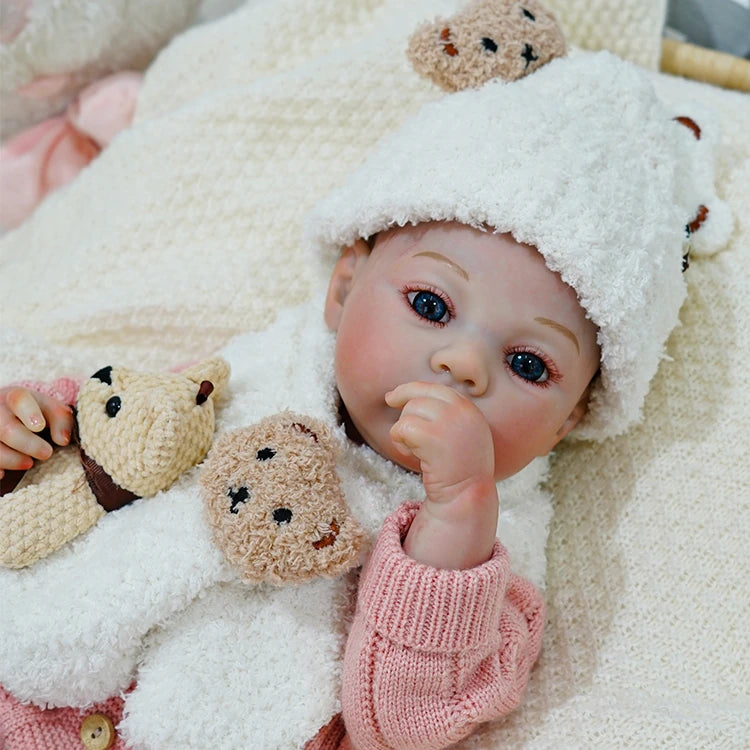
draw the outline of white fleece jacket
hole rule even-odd
[[[19,698],[41,705],[83,705],[115,694],[137,679],[137,688],[127,696],[122,731],[136,747],[159,749],[169,747],[192,748],[221,747],[299,748],[337,712],[343,646],[355,598],[356,575],[295,586],[250,586],[239,582],[212,541],[204,518],[195,469],[183,476],[170,490],[107,515],[87,534],[26,571],[0,570],[0,683]],[[217,432],[231,430],[287,408],[328,421],[345,448],[337,465],[344,491],[354,514],[373,539],[387,514],[406,499],[422,499],[420,479],[387,461],[365,446],[353,446],[338,423],[338,405],[332,365],[334,337],[323,324],[321,299],[284,311],[269,329],[236,337],[220,352],[232,365],[229,395],[217,411]],[[517,572],[543,587],[547,530],[551,514],[550,497],[539,487],[547,469],[547,459],[540,459],[499,487],[502,511],[497,529]]]

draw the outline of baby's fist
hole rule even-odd
[[[398,450],[406,455],[411,454],[419,461],[426,495],[432,502],[448,502],[474,482],[492,478],[494,474],[494,452],[492,436],[488,423],[479,409],[472,401],[453,389],[444,385],[424,382],[410,382],[399,386],[385,396],[390,407],[401,409],[401,415],[389,433]]]
[[[426,497],[412,523],[403,544],[407,555],[420,562],[437,568],[463,569],[476,566],[489,559],[494,544],[498,513],[498,500],[494,477],[494,448],[490,427],[478,407],[469,399],[447,386],[420,382],[402,384],[386,395],[386,401],[392,408],[401,408],[401,415],[391,430],[391,437],[399,451],[416,457],[420,464]]]

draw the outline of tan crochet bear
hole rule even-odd
[[[493,78],[511,81],[531,73],[553,58],[563,56],[567,50],[564,36],[553,14],[537,0],[475,0],[462,11],[447,19],[438,19],[417,29],[410,39],[407,54],[415,70],[449,92],[478,86]]]
[[[217,439],[201,471],[201,482],[206,509],[216,543],[242,579],[247,582],[267,581],[275,584],[303,582],[317,576],[333,577],[356,565],[365,534],[348,511],[335,468],[336,451],[330,430],[320,421],[287,411],[264,419],[255,425],[228,433]]]
[[[27,566],[44,557],[87,530],[107,511],[115,510],[139,497],[149,497],[170,486],[182,473],[202,460],[210,447],[214,431],[214,397],[225,388],[229,375],[229,366],[222,358],[213,358],[194,365],[181,373],[139,373],[123,368],[104,367],[81,385],[76,406],[77,444],[57,450],[50,459],[33,467],[14,491],[0,497],[0,564],[13,569]]]

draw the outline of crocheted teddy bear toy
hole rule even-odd
[[[537,0],[476,0],[449,19],[439,19],[419,27],[410,38],[407,54],[416,71],[447,91],[451,92],[479,86],[494,77],[509,81],[519,79],[566,52],[565,38],[553,14]]]
[[[201,470],[200,480],[207,514],[215,542],[243,581],[251,583],[266,581],[276,584],[304,582],[318,576],[334,577],[357,564],[365,534],[348,510],[335,468],[336,452],[330,429],[321,421],[286,411],[263,419],[255,425],[227,433],[217,440]]]
[[[90,528],[106,512],[113,511],[140,497],[149,497],[169,487],[184,472],[204,458],[212,442],[215,422],[214,399],[225,388],[229,375],[229,366],[222,358],[213,358],[198,363],[180,373],[140,373],[124,368],[106,367],[99,370],[81,385],[76,404],[76,433],[70,447],[57,450],[50,459],[33,467],[14,490],[0,498],[0,565],[11,568],[25,567],[43,558]]]

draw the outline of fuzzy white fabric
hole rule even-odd
[[[713,147],[719,136],[700,116],[702,131],[700,141],[663,106],[644,73],[604,51],[551,61],[537,72],[511,84],[495,80],[479,88],[455,93],[427,106],[395,133],[385,138],[367,160],[341,187],[317,205],[306,225],[312,258],[323,255],[325,268],[330,268],[341,248],[391,227],[430,221],[454,220],[482,229],[512,233],[517,240],[537,247],[550,268],[575,290],[590,319],[597,325],[602,371],[591,392],[588,412],[574,432],[581,438],[598,439],[618,435],[640,420],[642,405],[687,292],[681,262],[688,248],[685,226],[694,219],[702,203],[710,209],[706,221],[691,238],[692,252],[710,253],[725,245],[732,225],[728,208],[715,194],[713,178]]]
[[[154,3],[149,0],[54,0],[10,0],[0,16],[0,98],[0,140],[5,140],[23,128],[31,126],[50,116],[60,114],[80,90],[97,79],[114,72],[144,69],[168,40],[188,26],[194,18],[201,0],[171,0]],[[50,80],[56,76],[67,77],[60,86],[54,85],[47,95],[27,93],[23,88],[33,81],[44,78]]]
[[[220,734],[226,747],[298,748],[337,712],[346,621],[352,610],[352,582],[346,578],[288,587],[248,586],[238,583],[211,542],[193,470],[171,489],[127,507],[124,513],[110,513],[86,535],[31,568],[22,571],[0,570],[0,591],[5,605],[0,613],[0,683],[18,697],[42,705],[85,705],[121,691],[136,677],[138,687],[126,698],[123,731],[136,746],[157,750],[166,747],[205,748]],[[376,455],[370,448],[351,445],[338,425],[333,362],[334,337],[322,321],[322,297],[311,302],[281,313],[277,321],[265,331],[238,336],[220,352],[233,367],[229,393],[217,415],[217,433],[254,423],[263,417],[288,408],[327,421],[344,447],[337,469],[351,510],[373,539],[388,513],[404,501],[422,498],[420,479]],[[551,514],[550,496],[540,488],[549,461],[542,457],[497,489],[504,500],[497,533],[508,549],[516,571],[543,587],[547,533]],[[281,704],[295,706],[294,721],[282,720],[278,708]],[[50,619],[48,606],[59,614]]]
[[[91,372],[109,361],[136,367],[167,367],[211,353],[237,332],[266,327],[278,308],[302,301],[316,284],[304,262],[298,239],[303,218],[313,204],[363,160],[377,138],[441,93],[411,71],[403,54],[408,33],[420,20],[454,12],[455,3],[429,0],[258,0],[228,17],[186,33],[165,50],[148,73],[137,122],[70,186],[48,199],[25,225],[0,239],[1,381]],[[673,361],[662,361],[646,402],[644,423],[619,439],[562,446],[550,471],[555,507],[547,553],[548,622],[543,651],[522,707],[505,721],[486,726],[460,747],[487,750],[498,748],[745,748],[750,734],[750,652],[746,647],[750,472],[746,456],[750,371],[741,364],[750,357],[750,225],[746,209],[750,201],[749,96],[654,74],[657,91],[673,113],[696,102],[716,112],[722,128],[716,184],[738,219],[727,249],[716,257],[695,259],[687,273],[688,295],[667,350]],[[77,581],[76,607],[99,606],[87,593],[93,573]],[[215,585],[194,607],[218,605],[228,584]],[[192,644],[184,684],[204,657],[199,644]],[[59,612],[53,603],[42,603],[40,615],[53,624]],[[651,15],[652,2],[617,4]],[[613,7],[607,30],[625,35]],[[93,633],[77,652],[84,661],[96,640]],[[209,557],[199,566],[217,567],[221,562]],[[129,509],[133,516],[146,510],[145,502]]]

